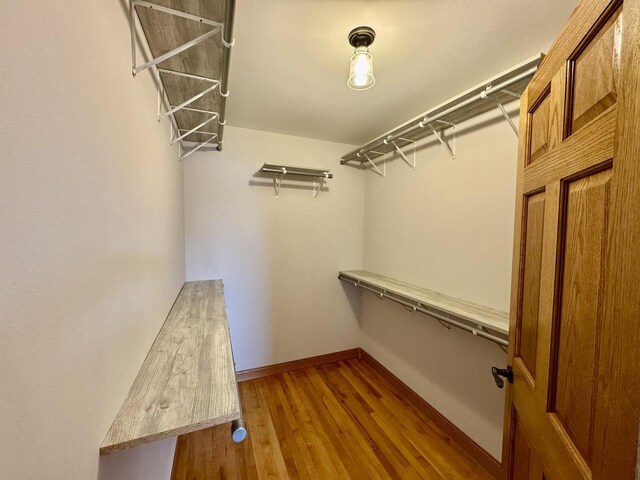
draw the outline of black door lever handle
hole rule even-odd
[[[501,377],[506,378],[509,383],[513,383],[513,371],[511,366],[507,366],[507,369],[501,369],[496,367],[492,367],[491,371],[495,382],[498,388],[504,388],[504,382]]]

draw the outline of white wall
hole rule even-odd
[[[366,175],[364,268],[369,270],[460,298],[507,311],[509,303],[515,191],[517,139],[506,122],[494,113],[488,113],[459,126],[456,138],[457,158],[453,161],[441,146],[431,139],[419,147],[415,172],[399,159],[387,163],[387,175],[384,179],[369,171]],[[364,348],[479,444],[496,457],[500,458],[504,401],[503,392],[495,387],[490,371],[492,365],[505,366],[506,356],[497,345],[455,329],[448,333],[437,321],[423,315],[409,313],[400,306],[363,293],[361,343]]]
[[[183,181],[175,150],[168,147],[168,125],[155,122],[156,96],[150,76],[141,73],[135,81],[130,74],[129,28],[123,2],[114,0],[88,1],[2,1],[0,5],[0,76],[2,113],[0,124],[0,479],[139,480],[167,478],[172,461],[172,440],[99,458],[98,449],[184,280]]]
[[[337,160],[353,146],[231,127],[225,130],[224,151],[197,153],[184,160],[186,227],[186,259],[188,280],[222,277],[225,285],[225,293],[235,355],[239,370],[257,367],[357,347],[359,299],[356,292],[346,296],[337,276],[339,269],[359,268],[362,264],[364,179],[362,172],[339,167]],[[272,177],[254,176],[264,163],[331,169],[336,175],[314,201],[310,182],[283,179],[279,198],[275,198]]]

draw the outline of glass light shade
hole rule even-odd
[[[368,48],[364,46],[361,46],[356,48],[354,53],[351,58],[349,76],[347,84],[351,89],[358,90],[365,90],[372,87],[375,83],[375,78],[373,72],[373,57],[370,53]]]

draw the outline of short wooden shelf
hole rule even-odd
[[[191,432],[239,419],[241,414],[223,290],[222,280],[186,282],[149,352],[124,402],[100,448],[102,454]]]
[[[506,312],[459,299],[384,276],[366,271],[339,271],[339,279],[355,285],[363,287],[381,296],[401,303],[410,309],[416,307],[426,314],[434,314],[439,320],[457,322],[465,326],[470,331],[503,345],[507,344],[509,316]],[[495,338],[492,333],[499,335]]]

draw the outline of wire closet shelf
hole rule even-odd
[[[184,11],[185,2],[176,0],[164,1],[162,5],[144,0],[129,0],[132,74],[135,78],[139,73],[148,69],[152,70],[158,89],[157,121],[167,118],[171,121],[170,145],[178,144],[178,156],[181,161],[208,144],[215,145],[221,151],[226,121],[226,100],[229,94],[228,83],[231,50],[235,43],[233,36],[235,0],[200,1],[188,3],[189,11]],[[137,64],[138,48],[138,23],[147,42],[143,46],[143,53],[149,60],[141,64]],[[176,38],[180,40],[190,39],[175,47]],[[186,149],[185,142],[196,143],[193,147]]]
[[[342,156],[339,164],[344,165],[357,161],[361,165],[367,164],[377,173],[382,176],[386,175],[386,157],[394,153],[415,170],[415,150],[417,141],[431,135],[435,136],[439,143],[444,147],[451,158],[455,158],[455,145],[450,142],[445,134],[446,129],[454,130],[462,122],[489,111],[497,108],[517,136],[518,130],[505,108],[506,104],[518,99],[537,70],[544,55],[539,54],[482,83],[390,130]],[[413,150],[413,159],[408,158],[406,150],[411,146]],[[375,162],[379,160],[383,160],[383,170]]]

